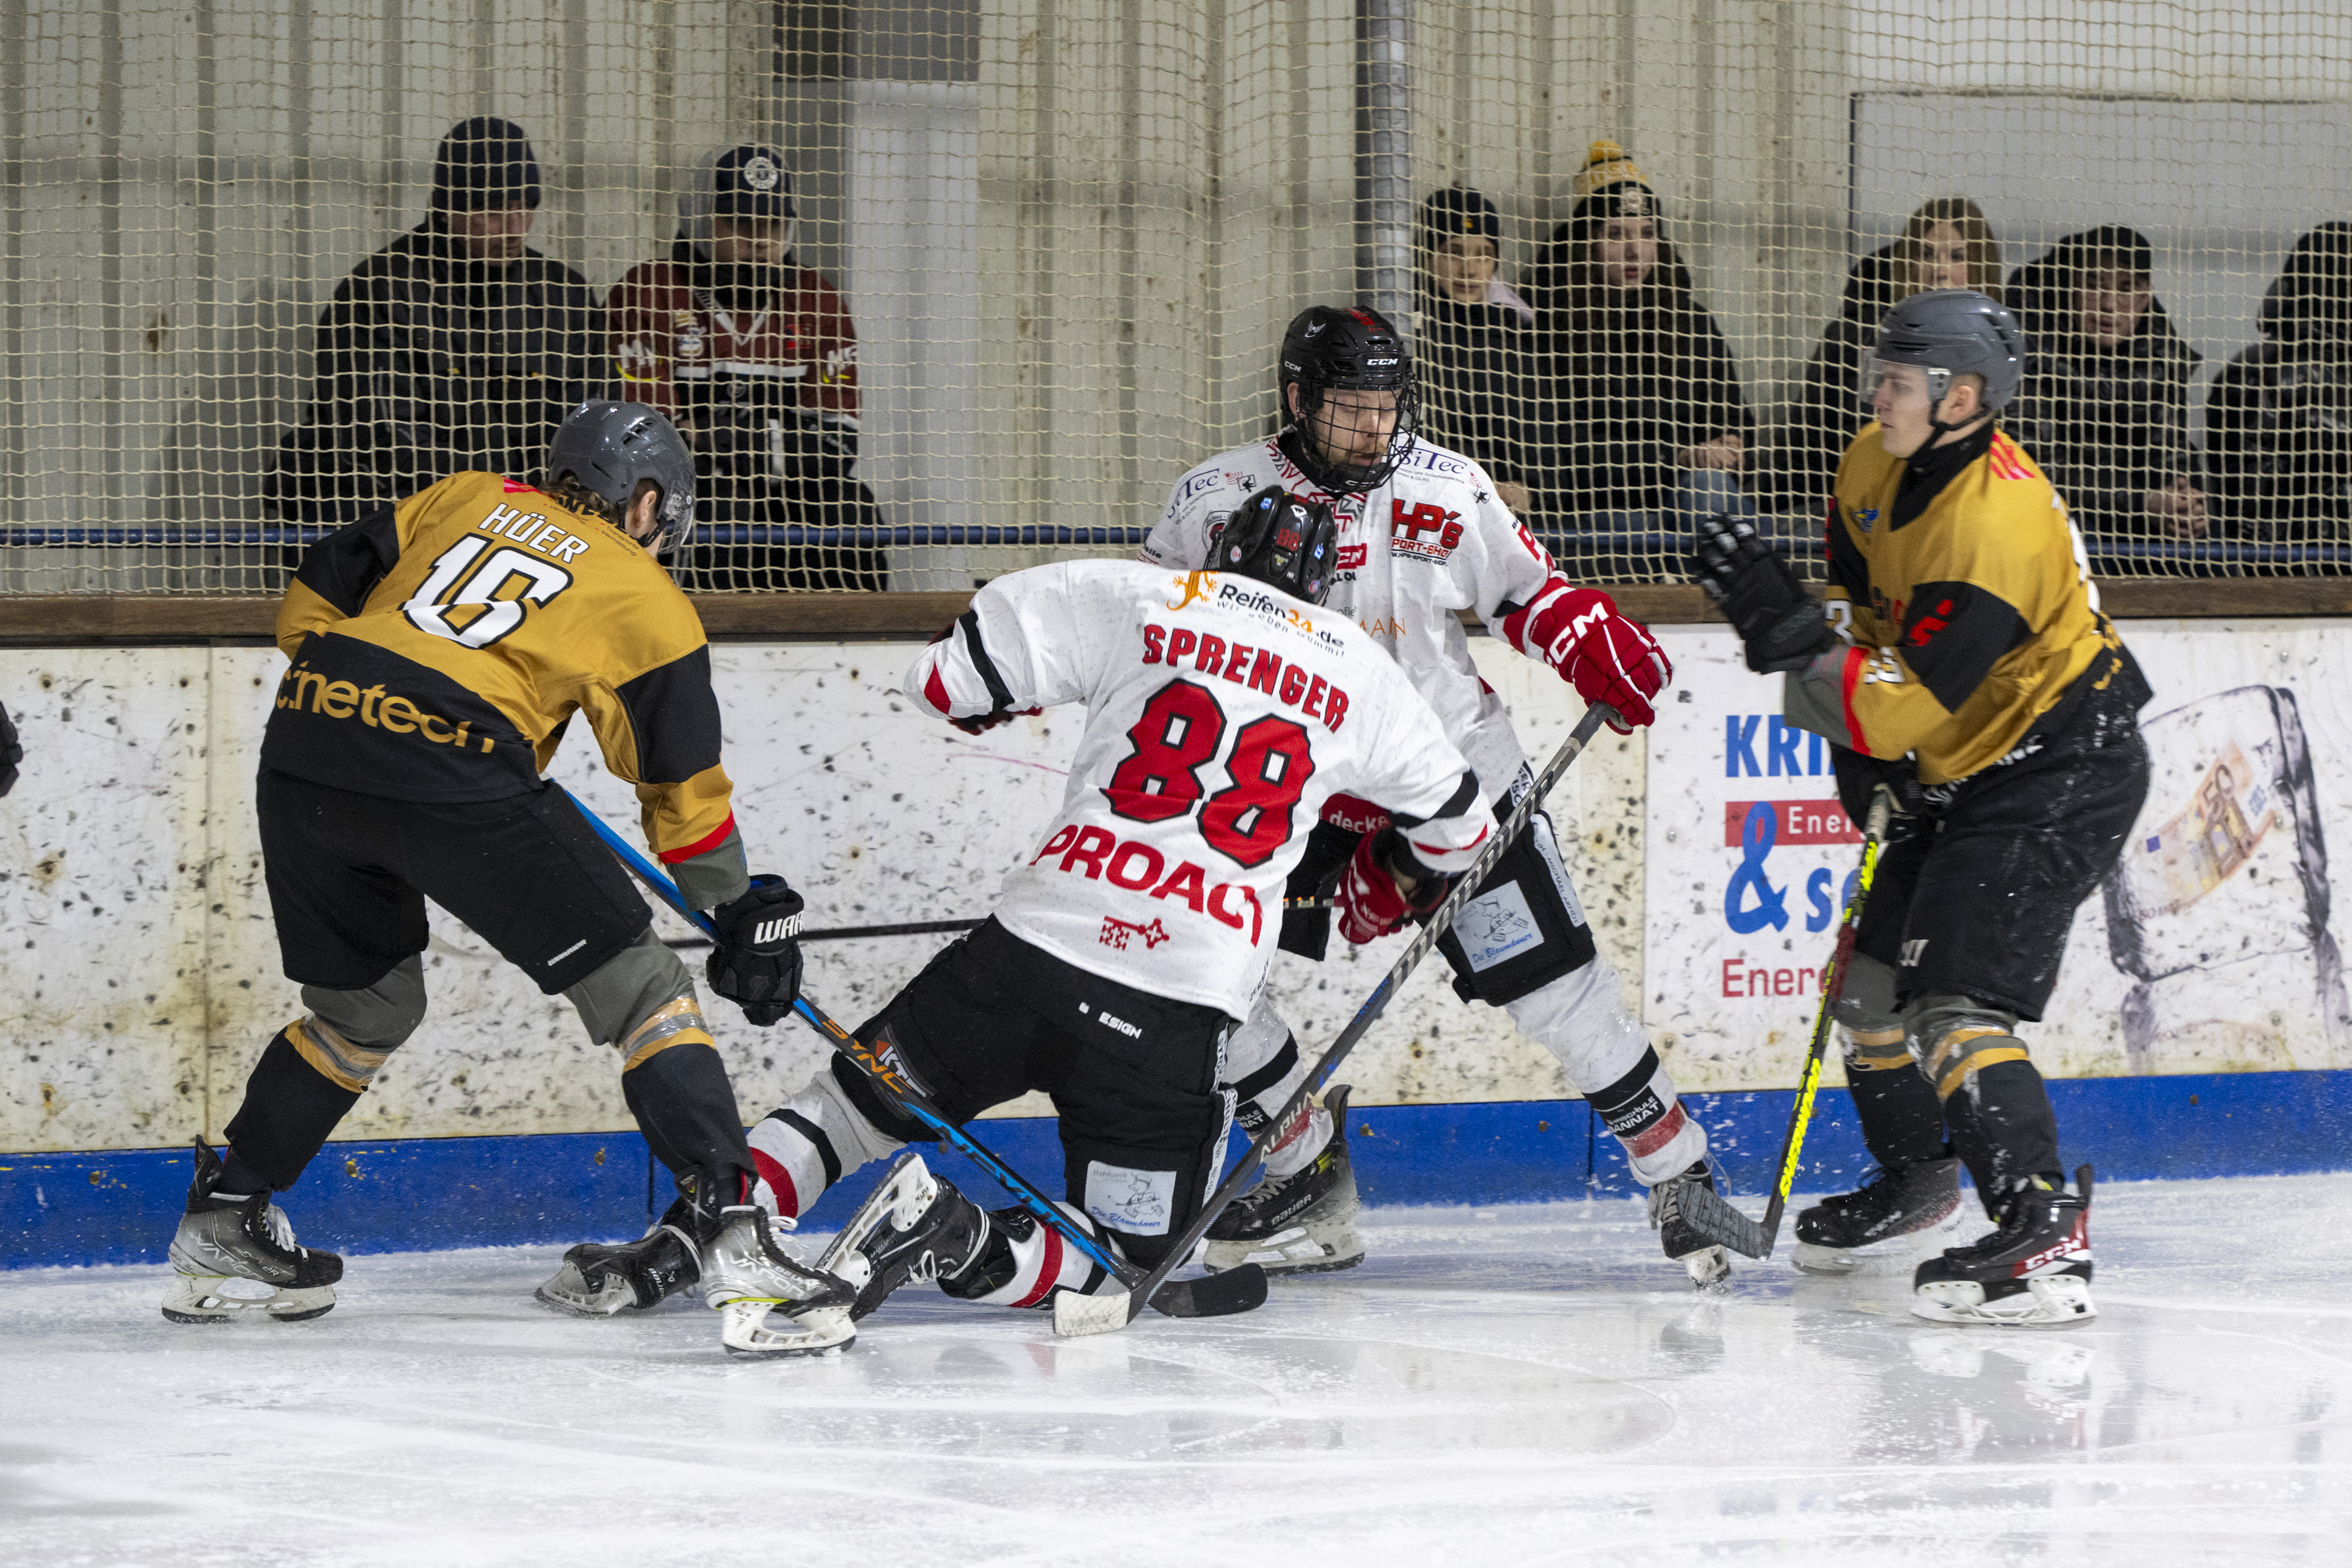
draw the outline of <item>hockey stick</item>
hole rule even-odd
[[[950,1121],[896,1068],[803,995],[794,998],[793,1010],[871,1081],[878,1092],[977,1163],[1041,1220],[1133,1293],[1139,1289],[1142,1272],[1121,1261],[1004,1162]],[[1154,1309],[1174,1317],[1221,1316],[1249,1310],[1264,1302],[1267,1287],[1263,1270],[1253,1265],[1246,1268],[1181,1282],[1154,1281],[1145,1298]],[[718,932],[708,916],[686,904],[674,881],[601,818],[566,791],[595,833],[638,880],[715,942]]]
[[[1849,900],[1830,958],[1822,973],[1821,996],[1800,1085],[1778,1163],[1775,1186],[1761,1223],[1751,1221],[1720,1195],[1693,1184],[1675,1195],[1684,1218],[1694,1229],[1750,1258],[1764,1258],[1771,1253],[1796,1175],[1801,1146],[1816,1095],[1831,1027],[1832,1005],[1840,992],[1853,949],[1859,921],[1870,891],[1893,806],[1892,794],[1883,784],[1875,790],[1864,831],[1863,853],[1854,892]]]
[[[804,930],[798,939],[803,944],[817,942],[971,931],[985,922],[983,919],[963,919]],[[1289,898],[1283,900],[1284,910],[1328,910],[1335,906],[1329,898]],[[697,949],[712,945],[709,936],[666,939],[665,945],[676,950]]]
[[[1606,704],[1591,704],[1570,735],[1547,763],[1528,791],[1353,1016],[1221,1184],[1152,1272],[1129,1294],[1082,1297],[1065,1291],[1054,1299],[1055,1334],[1071,1338],[1116,1331],[1132,1321],[1171,1271],[1192,1254],[1203,1236],[1263,1162],[1269,1147],[1307,1101],[1325,1083],[1392,999],[1396,992],[1448,929],[1549,792],[1573,763],[1603,722],[1617,716]]]

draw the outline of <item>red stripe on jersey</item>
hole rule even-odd
[[[752,1155],[759,1176],[767,1183],[777,1197],[779,1211],[784,1217],[797,1219],[803,1211],[801,1197],[785,1167],[766,1152],[755,1147]]]
[[[1491,831],[1491,827],[1482,827],[1477,837],[1468,844],[1455,848],[1436,845],[1430,845],[1408,839],[1409,846],[1425,859],[1473,852],[1484,843]]]
[[[1989,453],[1996,475],[2006,479],[2024,479],[2032,477],[2017,449],[2002,436],[1995,433]]]
[[[948,717],[951,711],[950,700],[936,664],[929,673],[924,688],[924,700],[933,706],[940,717]]]
[[[665,864],[675,864],[697,857],[719,847],[735,827],[735,822],[730,811],[725,821],[710,834],[688,846],[659,853],[658,859]]]
[[[1051,1226],[1040,1226],[1045,1244],[1039,1279],[1032,1290],[1013,1305],[1016,1308],[1028,1308],[1035,1305],[1045,1298],[1055,1286],[1063,1267],[1065,1244],[1059,1232]]]
[[[1853,697],[1867,664],[1867,658],[1863,648],[1853,647],[1848,650],[1841,679],[1843,713],[1852,749],[1866,752],[1870,750],[1853,705]]]

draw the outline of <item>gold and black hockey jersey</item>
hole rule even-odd
[[[1892,759],[1915,752],[1919,779],[1929,785],[1966,777],[2006,756],[2083,678],[2100,689],[2117,678],[2140,679],[2112,625],[2100,610],[2083,551],[2062,500],[2028,455],[1995,426],[1906,460],[1886,455],[1873,422],[1852,443],[1837,472],[1828,524],[1828,612],[1852,642],[1788,676],[1785,705],[1790,721],[1870,755]]]
[[[292,661],[279,689],[262,747],[261,766],[358,793],[410,800],[458,802],[497,799],[534,790],[573,712],[585,712],[612,772],[636,785],[648,842],[673,863],[718,847],[731,833],[730,784],[720,764],[720,723],[704,634],[693,608],[660,564],[626,534],[529,486],[490,473],[461,472],[321,541],[309,551],[278,611],[276,639]]]

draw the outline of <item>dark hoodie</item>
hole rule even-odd
[[[2151,298],[2132,336],[2107,349],[2082,334],[2075,299],[2089,264],[2101,256],[2119,257],[2129,270],[2144,276],[2152,268],[2152,247],[2139,232],[2122,226],[2107,226],[2065,237],[2044,257],[2012,274],[2007,292],[2028,340],[2026,374],[2020,397],[2002,420],[2066,500],[2070,513],[2085,531],[2111,537],[2157,537],[2144,497],[2191,473],[2193,461],[2188,439],[2187,385],[2200,357],[2181,337],[2160,302]]]
[[[1416,236],[1415,285],[1419,331],[1414,366],[1423,394],[1422,429],[1433,441],[1467,455],[1498,479],[1517,479],[1519,465],[1511,443],[1507,405],[1510,360],[1532,317],[1522,300],[1497,278],[1490,282],[1486,300],[1464,305],[1439,289],[1428,269],[1428,258],[1444,240],[1464,235],[1484,237],[1499,246],[1499,218],[1491,203],[1475,190],[1454,187],[1435,193],[1423,204]]]
[[[2284,543],[2344,542],[2352,539],[2352,223],[2330,222],[2303,236],[2266,294],[2257,324],[2264,340],[2240,353],[2217,379],[2208,398],[2206,488],[2218,517],[2238,537]]]
[[[512,264],[473,261],[446,216],[514,202],[538,205],[539,171],[519,130],[506,121],[477,119],[454,128],[436,158],[431,213],[424,223],[362,262],[339,286],[316,331],[314,393],[302,422],[282,440],[278,467],[265,478],[265,496],[278,514],[314,522],[348,522],[458,471],[479,470],[528,479],[540,474],[554,428],[579,401],[605,394],[604,312],[582,275],[532,249]]]
[[[1545,247],[1536,267],[1537,318],[1514,383],[1527,480],[1555,526],[1585,512],[1665,510],[1678,476],[1675,453],[1726,433],[1746,434],[1750,424],[1736,368],[1717,325],[1695,299],[1690,277],[1658,221],[1657,261],[1641,287],[1620,290],[1602,282],[1591,249],[1608,219],[1643,208],[1656,221],[1657,199],[1647,187],[1629,179],[1603,186],[1583,198]]]
[[[1895,300],[1894,243],[1858,259],[1849,271],[1839,313],[1825,328],[1781,423],[1759,463],[1758,486],[1779,502],[1808,513],[1819,513],[1826,505],[1838,465],[1868,416],[1860,400],[1859,379],[1863,355],[1874,345],[1879,323]]]

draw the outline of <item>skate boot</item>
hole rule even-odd
[[[223,1162],[200,1137],[194,1141],[194,1169],[185,1209],[168,1252],[175,1271],[166,1288],[161,1310],[168,1321],[187,1324],[250,1321],[297,1321],[318,1318],[332,1309],[342,1268],[341,1257],[298,1247],[286,1214],[272,1204],[268,1190],[239,1196],[215,1196],[225,1173]]]
[[[1843,1275],[1859,1268],[1858,1250],[1901,1237],[1955,1232],[1958,1228],[1959,1160],[1946,1158],[1879,1168],[1853,1193],[1832,1196],[1801,1212],[1796,1218],[1792,1264],[1801,1271],[1821,1275]]]
[[[1286,1177],[1265,1179],[1231,1204],[1208,1229],[1202,1262],[1211,1272],[1224,1271],[1255,1261],[1269,1275],[1333,1271],[1360,1264],[1367,1249],[1354,1222],[1360,1207],[1345,1126],[1351,1085],[1332,1085],[1321,1098],[1333,1121],[1330,1141],[1309,1164]]]
[[[691,1234],[692,1205],[683,1195],[675,1201],[659,1221],[637,1240],[620,1244],[578,1244],[568,1250],[556,1274],[535,1289],[535,1300],[552,1310],[583,1317],[610,1316],[623,1311],[651,1310],[671,1295],[697,1284],[701,1272]]]
[[[691,1215],[704,1302],[722,1313],[721,1340],[729,1352],[751,1356],[780,1356],[814,1353],[849,1344],[856,1335],[848,1309],[856,1298],[856,1284],[804,1263],[782,1250],[773,1237],[771,1216],[756,1204],[740,1203],[713,1210],[698,1201]]]
[[[2094,1260],[2087,1235],[2087,1215],[2093,1191],[2093,1169],[2085,1164],[2075,1171],[2076,1194],[2071,1195],[2047,1177],[2024,1178],[2005,1198],[1995,1231],[1974,1243],[1922,1261],[1915,1273],[1913,1315],[1937,1322],[2027,1327],[2063,1327],[2086,1322],[2097,1315],[2090,1292]]]
[[[1695,1288],[1705,1290],[1722,1288],[1731,1272],[1726,1247],[1711,1241],[1689,1224],[1681,1212],[1681,1196],[1686,1188],[1698,1185],[1712,1194],[1716,1190],[1710,1167],[1703,1159],[1681,1173],[1654,1185],[1649,1192],[1648,1215],[1650,1225],[1659,1232],[1665,1257],[1684,1263]]]
[[[950,1183],[930,1173],[918,1152],[908,1150],[899,1154],[879,1184],[845,1225],[817,1267],[848,1280],[860,1280],[849,1318],[862,1321],[900,1287],[916,1281],[936,1281],[950,1293],[982,1258],[991,1239],[992,1223],[988,1215]]]

